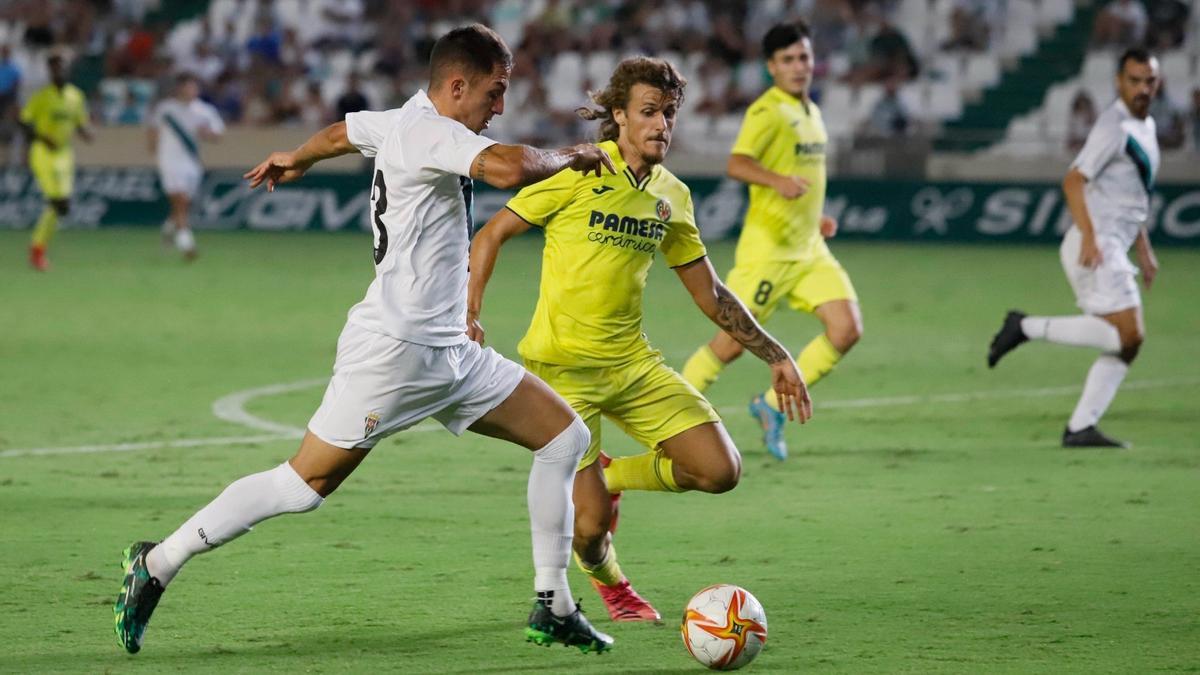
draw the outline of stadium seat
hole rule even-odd
[[[616,53],[609,51],[593,52],[588,56],[586,66],[586,77],[591,83],[593,89],[602,88],[608,81],[617,63]]]
[[[1000,80],[1000,66],[998,58],[995,54],[988,53],[972,54],[967,58],[964,76],[964,86],[975,89],[984,89],[992,86]]]
[[[912,118],[917,121],[924,121],[930,117],[926,84],[915,82],[903,85],[898,92],[898,97]]]
[[[962,115],[963,109],[963,99],[961,90],[956,86],[937,82],[929,84],[929,112],[932,117],[943,120],[956,119]]]
[[[1190,95],[1191,86],[1196,86],[1196,81],[1193,56],[1181,49],[1161,55],[1161,72],[1168,91],[1173,99],[1180,100],[1186,95]]]
[[[582,80],[584,63],[580,52],[567,51],[557,54],[551,63],[546,79],[548,105],[551,109],[560,110],[572,110],[583,103],[583,84]]]
[[[1040,0],[1037,6],[1039,26],[1047,28],[1053,27],[1071,20],[1074,15],[1075,8],[1072,0]]]

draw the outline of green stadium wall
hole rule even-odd
[[[1057,183],[999,183],[832,180],[828,188],[827,211],[841,222],[839,238],[861,240],[1033,243],[1056,241],[1070,222]],[[310,174],[299,184],[282,187],[272,193],[248,190],[239,172],[222,170],[208,173],[194,207],[194,224],[200,229],[243,229],[265,231],[351,231],[368,229],[369,174]],[[78,172],[70,222],[74,227],[159,226],[168,212],[154,169],[131,167],[127,168],[84,168]],[[1200,184],[1158,186],[1152,200],[1151,234],[1156,243],[1200,246]],[[697,220],[705,237],[713,239],[735,235],[747,200],[744,187],[728,179],[707,178],[685,179],[693,191]],[[41,195],[30,175],[22,169],[0,170],[0,228],[31,227],[42,207]],[[476,223],[483,224],[512,193],[482,187],[476,195]]]

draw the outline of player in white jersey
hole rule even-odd
[[[338,343],[333,376],[295,456],[271,470],[241,478],[159,544],[139,541],[126,550],[124,583],[114,609],[119,642],[131,653],[139,651],[147,622],[165,587],[188,559],[238,537],[272,515],[312,511],[350,475],[380,439],[431,417],[457,435],[467,430],[519,444],[534,451],[527,492],[537,597],[524,634],[539,645],[557,642],[589,651],[607,651],[613,639],[595,630],[573,602],[567,580],[573,525],[572,492],[576,466],[591,441],[587,426],[552,389],[518,365],[466,338],[466,285],[473,178],[506,189],[534,183],[565,169],[594,173],[615,172],[611,159],[598,146],[587,144],[551,151],[518,145],[503,145],[479,135],[494,115],[502,114],[513,57],[498,35],[479,24],[453,30],[437,41],[431,55],[429,91],[416,93],[400,110],[357,113],[319,132],[294,151],[274,153],[246,175],[252,188],[295,180],[317,161],[356,151],[376,159],[371,198],[376,275],[363,300],[352,308]]]
[[[1158,60],[1140,47],[1128,50],[1119,58],[1116,80],[1118,99],[1101,114],[1063,181],[1063,189],[1074,224],[1065,234],[1060,249],[1061,262],[1083,315],[1048,317],[1026,315],[1019,311],[1010,311],[989,347],[988,364],[992,368],[1005,354],[1027,340],[1038,339],[1060,344],[1098,348],[1102,353],[1090,369],[1081,396],[1062,436],[1063,447],[1127,447],[1102,433],[1096,426],[1111,402],[1144,340],[1144,324],[1139,291],[1135,278],[1138,271],[1129,261],[1128,250],[1135,245],[1144,285],[1149,289],[1159,269],[1147,231],[1150,197],[1160,158],[1154,120],[1147,114],[1160,80]]]
[[[191,203],[200,185],[204,171],[200,156],[200,141],[217,141],[226,129],[218,111],[211,105],[199,99],[199,83],[193,74],[183,74],[177,77],[172,96],[164,99],[156,105],[151,114],[148,130],[150,149],[156,156],[161,185],[170,202],[170,216],[163,226],[164,243],[173,237],[174,245],[188,261],[196,257],[195,241],[188,219]]]

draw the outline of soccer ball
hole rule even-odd
[[[754,660],[763,647],[767,638],[767,620],[762,606],[752,594],[737,585],[717,584],[703,589],[694,595],[686,607],[681,627],[683,641],[690,654],[708,668],[716,670],[734,670],[742,667]]]

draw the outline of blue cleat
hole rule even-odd
[[[763,441],[769,453],[778,460],[782,461],[787,459],[788,453],[786,442],[783,437],[783,431],[786,420],[785,415],[768,405],[763,395],[758,395],[751,400],[749,407],[749,412],[761,425],[763,432]]]

